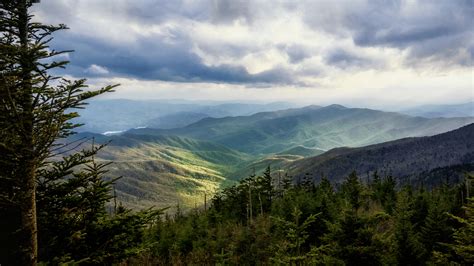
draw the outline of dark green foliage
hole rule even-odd
[[[337,222],[330,225],[329,232],[325,235],[324,240],[330,247],[330,254],[335,257],[343,261],[348,265],[377,265],[381,264],[381,251],[384,247],[382,243],[374,239],[375,230],[371,225],[370,218],[364,217],[360,217],[355,210],[347,210]]]
[[[41,171],[50,167],[50,161],[59,145],[58,139],[67,137],[73,133],[73,129],[80,125],[70,122],[79,115],[73,109],[83,108],[87,99],[113,90],[114,86],[109,86],[96,90],[86,89],[85,80],[69,80],[51,75],[52,70],[65,67],[68,61],[58,61],[57,56],[71,51],[56,51],[49,47],[54,32],[65,29],[66,25],[46,25],[35,22],[29,10],[36,1],[26,0],[1,0],[0,5],[0,161],[0,216],[5,217],[5,223],[9,229],[0,238],[14,239],[18,246],[1,243],[6,246],[0,252],[3,263],[13,262],[28,265],[37,265],[38,253],[36,193],[36,182]]]
[[[95,162],[94,156],[101,146],[77,153],[72,152],[81,144],[64,141],[80,125],[71,121],[79,116],[76,110],[86,106],[85,101],[95,96],[113,91],[114,85],[98,89],[89,89],[84,79],[70,80],[52,75],[52,70],[65,67],[68,61],[56,61],[58,55],[72,51],[55,51],[49,47],[54,32],[66,29],[65,25],[45,25],[34,21],[29,9],[37,1],[25,0],[1,0],[0,5],[0,214],[1,219],[0,244],[0,265],[36,265],[39,260],[47,264],[74,263],[108,265],[119,262],[142,251],[146,246],[143,240],[143,232],[159,215],[160,211],[145,211],[134,214],[123,208],[119,208],[112,214],[106,212],[106,205],[111,198],[111,187],[115,180],[104,180],[107,164]]]
[[[455,262],[456,261],[461,264],[466,264],[466,265],[474,263],[474,198],[472,197],[468,199],[465,209],[464,217],[455,216],[451,215],[452,218],[459,222],[462,226],[458,229],[456,229],[453,235],[454,239],[454,243],[446,245],[454,254],[452,258]]]
[[[465,186],[442,186],[429,191],[408,186],[397,191],[395,179],[391,176],[375,177],[370,184],[362,184],[354,172],[336,190],[324,176],[319,184],[303,184],[287,185],[284,190],[272,179],[268,168],[268,175],[248,177],[235,186],[227,188],[214,197],[212,205],[208,210],[195,211],[172,220],[163,220],[148,236],[156,242],[149,256],[152,262],[183,264],[230,264],[251,265],[258,264],[297,265],[418,265],[436,262],[462,261],[470,258],[468,251],[461,243],[473,243],[468,230],[472,230],[468,221],[460,216],[451,216],[463,214],[461,207],[462,202],[456,199]],[[267,196],[271,200],[270,208],[264,203]],[[463,224],[455,223],[451,217],[458,219]],[[268,188],[268,180],[274,185]]]
[[[413,199],[409,192],[405,189],[400,192],[395,212],[394,240],[395,259],[399,265],[419,265],[421,262],[421,256],[423,253],[423,247],[414,225],[412,222],[415,211],[412,204]]]
[[[344,196],[347,200],[353,209],[356,210],[361,206],[362,202],[362,189],[363,189],[358,177],[355,171],[348,176],[348,177],[342,185],[342,191]]]
[[[301,219],[302,212],[296,206],[291,213],[292,220],[287,220],[277,217],[272,217],[278,234],[282,237],[283,241],[277,242],[275,255],[270,259],[273,263],[283,264],[302,263],[307,259],[308,255],[303,253],[304,245],[310,235],[308,231],[311,225],[316,222],[316,218],[321,213],[309,215],[303,222]]]
[[[144,248],[143,235],[146,225],[156,220],[161,211],[144,211],[132,215],[129,210],[120,207],[110,214],[106,210],[106,205],[112,197],[111,190],[114,180],[105,180],[103,176],[107,171],[105,169],[108,163],[97,163],[92,156],[104,146],[100,146],[64,157],[63,160],[52,162],[50,167],[39,172],[37,191],[39,251],[39,261],[58,263],[71,262],[81,262],[89,264],[111,264],[137,254]]]
[[[396,201],[396,192],[395,188],[396,186],[396,182],[392,176],[388,176],[383,179],[380,178],[377,172],[374,172],[373,180],[371,184],[372,194],[372,198],[380,204],[384,209],[386,213],[392,214],[394,210]]]

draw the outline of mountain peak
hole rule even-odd
[[[348,108],[344,106],[339,104],[333,104],[326,106],[326,108],[339,109],[346,109]]]

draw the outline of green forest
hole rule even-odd
[[[292,184],[288,176],[281,178],[277,184],[268,167],[263,176],[252,176],[242,180],[239,185],[227,188],[213,198],[208,210],[195,210],[187,214],[176,213],[173,217],[166,216],[150,229],[147,238],[155,243],[145,258],[150,259],[152,263],[174,264],[263,265],[450,265],[470,265],[473,261],[473,214],[474,202],[465,196],[469,188],[463,184],[452,186],[445,184],[428,190],[420,186],[407,186],[399,187],[392,176],[381,177],[375,174],[369,183],[362,183],[355,172],[348,176],[342,184],[334,186],[323,176],[317,185],[310,181]]]
[[[107,150],[107,144],[90,139],[69,139],[81,125],[74,122],[79,109],[86,108],[86,101],[100,95],[112,92],[119,84],[90,89],[85,79],[70,80],[54,72],[68,64],[60,55],[70,52],[50,49],[53,33],[68,28],[64,25],[47,25],[33,21],[29,9],[40,1],[20,0],[0,0],[0,196],[0,265],[472,265],[474,261],[474,218],[473,175],[467,172],[459,182],[447,182],[424,184],[422,180],[400,183],[399,177],[375,172],[364,178],[354,171],[338,183],[324,175],[317,178],[303,172],[290,174],[259,164],[266,171],[225,184],[213,196],[203,193],[202,201],[192,209],[182,210],[180,205],[163,208],[132,209],[122,204],[117,196],[116,185],[121,177],[108,175],[111,162],[98,159],[101,151]],[[219,146],[184,139],[163,137],[160,141],[200,147],[200,157],[177,150],[174,158],[185,170],[187,162],[198,161],[205,166],[189,172],[212,172],[215,180],[224,179],[225,171],[213,172],[211,167],[220,167],[202,160],[240,162],[241,153]],[[205,177],[196,173],[196,179]]]

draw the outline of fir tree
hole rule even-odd
[[[139,253],[143,247],[145,226],[153,224],[163,210],[148,210],[132,214],[126,208],[118,207],[115,213],[109,214],[106,210],[106,205],[112,197],[111,188],[116,179],[107,180],[103,177],[107,172],[106,168],[110,163],[95,162],[94,155],[105,146],[101,145],[66,156],[63,160],[51,162],[51,166],[38,172],[38,198],[39,260],[56,264],[71,262],[80,262],[90,264],[107,264],[116,263],[132,255]]]
[[[303,252],[302,248],[309,236],[307,230],[316,220],[316,219],[319,214],[313,214],[311,215],[303,221],[300,220],[302,212],[295,207],[292,213],[292,220],[290,221],[277,217],[273,218],[277,228],[281,231],[285,240],[281,243],[279,243],[275,256],[272,260],[274,263],[285,264],[300,264],[308,259],[307,255]]]
[[[356,210],[361,206],[362,202],[362,185],[361,185],[358,177],[355,171],[353,171],[347,178],[344,182],[342,186],[342,190],[349,203],[352,207],[352,208]]]
[[[411,199],[408,191],[404,190],[401,194],[397,203],[395,214],[395,222],[394,243],[395,255],[398,265],[419,265],[422,261],[422,256],[424,252],[423,246],[420,242],[413,225],[412,222],[413,211],[411,207]]]
[[[19,221],[18,233],[14,237],[19,243],[18,254],[21,258],[22,263],[33,265],[37,263],[37,221],[36,198],[36,181],[38,171],[48,166],[47,159],[51,157],[53,148],[56,144],[58,139],[70,135],[72,129],[77,126],[68,121],[78,115],[74,112],[70,112],[71,108],[79,108],[83,106],[84,100],[102,93],[112,90],[112,85],[99,90],[83,92],[85,80],[71,81],[52,76],[48,73],[54,68],[63,67],[68,62],[62,61],[54,61],[54,57],[65,52],[60,52],[49,49],[48,44],[52,40],[51,34],[58,30],[65,29],[64,25],[54,26],[33,22],[29,10],[35,1],[25,0],[1,0],[0,5],[0,64],[2,68],[0,75],[0,126],[2,130],[0,134],[0,151],[2,158],[0,163],[2,186],[1,196],[2,200],[2,211],[9,209],[17,209],[19,218],[11,217],[12,222]],[[56,81],[54,86],[52,81]]]

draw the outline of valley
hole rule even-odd
[[[310,173],[315,181],[324,173],[334,182],[338,182],[353,170],[363,174],[389,170],[393,175],[407,179],[415,178],[436,168],[471,163],[474,146],[466,135],[472,134],[472,126],[464,128],[462,138],[453,138],[451,134],[422,138],[454,130],[474,122],[474,117],[440,118],[414,117],[397,113],[357,108],[349,108],[339,105],[331,105],[325,107],[313,106],[258,113],[246,116],[228,116],[220,118],[204,117],[198,121],[182,127],[165,129],[139,128],[107,136],[100,134],[83,132],[76,135],[70,140],[84,138],[100,143],[111,143],[98,154],[98,160],[114,162],[109,167],[108,177],[122,176],[115,186],[118,199],[126,206],[135,209],[141,209],[153,206],[189,209],[204,204],[204,194],[208,198],[219,190],[253,174],[261,174],[270,165],[275,172],[293,174],[296,182],[306,173]],[[183,112],[155,120],[177,125],[182,121],[203,116]]]

